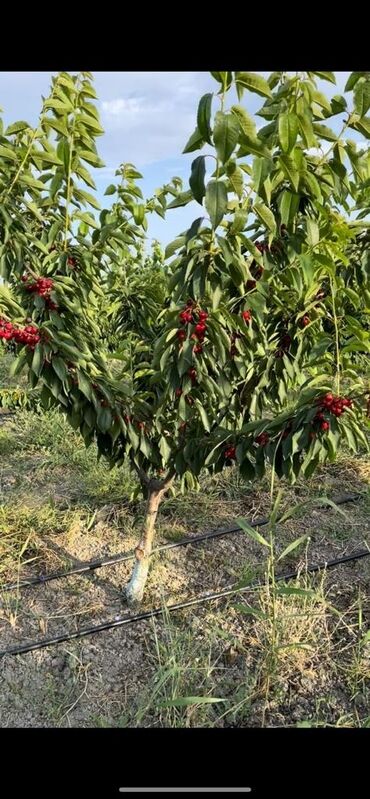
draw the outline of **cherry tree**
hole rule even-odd
[[[370,205],[370,161],[367,141],[370,137],[370,73],[351,73],[343,96],[327,97],[318,87],[318,79],[335,84],[333,72],[273,73],[267,79],[250,72],[212,72],[216,89],[199,100],[195,128],[183,152],[204,151],[193,159],[188,190],[177,177],[145,201],[138,183],[142,176],[132,164],[122,164],[105,193],[112,196],[112,206],[101,211],[89,167],[102,167],[95,141],[102,134],[91,73],[61,73],[53,79],[50,96],[44,101],[38,125],[34,129],[22,120],[9,126],[0,137],[0,268],[4,282],[0,295],[0,337],[16,346],[13,374],[26,370],[31,387],[40,386],[43,408],[58,406],[89,447],[93,443],[113,468],[128,462],[147,501],[147,510],[131,579],[124,590],[129,603],[142,600],[150,562],[158,508],[168,489],[178,481],[183,490],[196,488],[202,472],[216,473],[235,463],[245,481],[260,479],[269,464],[279,477],[294,482],[300,474],[308,478],[321,463],[334,460],[342,439],[354,451],[367,446],[365,401],[369,386],[364,359],[370,350],[368,217]],[[165,214],[194,200],[200,205],[198,218],[166,248],[164,265],[160,256],[144,266],[142,255],[149,213]],[[251,93],[261,97],[261,107],[254,116],[248,110]],[[338,135],[326,122],[339,116],[342,126]],[[256,115],[267,123],[257,128]]]

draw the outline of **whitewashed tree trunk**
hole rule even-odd
[[[137,605],[142,601],[149,569],[150,557],[152,550],[155,531],[155,526],[159,507],[164,495],[168,489],[172,479],[160,484],[156,481],[148,481],[148,493],[147,506],[143,532],[135,551],[135,563],[131,578],[125,588],[125,597],[129,605]]]

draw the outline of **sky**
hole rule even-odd
[[[200,97],[207,92],[218,92],[218,85],[209,72],[94,72],[94,82],[99,99],[98,104],[104,135],[97,139],[98,152],[105,163],[105,168],[93,171],[99,200],[104,208],[110,206],[110,197],[104,197],[105,188],[115,180],[114,172],[122,162],[131,162],[142,172],[144,179],[139,182],[145,197],[151,197],[154,191],[176,175],[184,180],[184,190],[188,189],[191,162],[199,152],[182,155],[182,150],[196,126],[196,112]],[[0,72],[0,106],[3,110],[3,118],[6,125],[21,119],[36,124],[41,106],[41,96],[47,96],[52,75],[56,72]],[[164,246],[190,225],[193,220],[201,215],[200,206],[194,202],[185,207],[168,211],[165,221],[155,214],[149,215],[148,238],[159,240]],[[319,81],[317,87],[329,96],[342,94],[349,72],[336,72],[337,85]],[[263,97],[246,92],[243,99],[247,109],[252,114],[263,105]],[[342,114],[328,122],[335,131],[341,124]],[[238,101],[229,91],[230,103]],[[261,127],[266,122],[261,118],[257,118]]]

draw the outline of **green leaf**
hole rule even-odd
[[[330,128],[323,124],[316,122],[313,123],[313,128],[318,137],[331,142],[337,141],[337,135]]]
[[[215,116],[215,122],[213,136],[218,157],[223,165],[227,162],[234,150],[239,138],[239,124],[234,115],[229,113],[217,112]]]
[[[328,81],[336,85],[336,81],[335,76],[333,72],[316,72],[318,71],[311,73],[315,75],[316,75],[324,80]]]
[[[237,194],[240,199],[243,193],[244,179],[242,170],[238,167],[234,161],[230,161],[226,166],[226,173],[228,177],[233,190]],[[238,213],[238,211],[235,212]]]
[[[74,189],[74,195],[76,199],[80,201],[83,200],[94,207],[96,210],[100,210],[101,208],[100,204],[96,198],[96,197],[82,189]]]
[[[358,120],[357,121],[355,125],[356,129],[360,131],[365,137],[369,139],[370,137],[370,118],[365,116]]]
[[[259,202],[261,203],[256,203],[253,207],[254,211],[265,226],[272,234],[276,235],[276,224],[274,216],[270,209],[263,203]]]
[[[289,544],[283,551],[279,556],[277,559],[277,562],[281,560],[294,550],[301,544],[309,538],[309,534],[305,534]]]
[[[179,357],[177,366],[179,375],[181,377],[185,374],[192,365],[193,359],[193,352],[192,354],[193,346],[193,342],[190,340],[186,340],[182,348],[181,353]]]
[[[349,77],[348,79],[344,90],[345,92],[350,91],[354,88],[359,79],[363,74],[362,72],[352,72]]]
[[[212,143],[211,134],[210,122],[211,114],[213,93],[207,93],[201,98],[198,106],[197,117],[197,127],[199,132],[202,139],[210,144]]]
[[[2,145],[0,145],[0,156],[7,158],[11,160],[17,160],[17,152],[9,147],[5,147]]]
[[[88,212],[81,212],[77,211],[76,213],[75,211],[75,217],[76,217],[95,229],[99,230],[100,229],[100,225],[99,224],[93,216],[90,216]]]
[[[17,376],[22,370],[26,364],[28,360],[28,354],[27,350],[23,350],[16,359],[12,361],[9,371],[10,376]]]
[[[261,96],[270,98],[272,95],[270,87],[266,80],[262,76],[255,73],[245,72],[235,72],[235,78],[239,96],[240,98],[239,90],[244,88]]]
[[[57,375],[61,381],[62,382],[64,382],[67,378],[68,374],[67,369],[64,362],[60,357],[56,356],[55,355],[52,359],[52,366]]]
[[[104,193],[104,195],[112,195],[116,193],[117,189],[117,188],[114,184],[110,184],[106,189]]]
[[[73,112],[74,108],[72,104],[68,101],[63,102],[57,99],[47,99],[44,104],[44,108],[50,108],[56,110],[60,112],[69,113]]]
[[[310,114],[306,111],[298,115],[298,121],[300,132],[306,147],[309,148],[316,147],[317,143],[314,133],[313,126]]]
[[[270,546],[267,540],[258,532],[247,523],[244,519],[239,518],[235,520],[239,526],[252,538],[257,542],[269,548]]]
[[[279,159],[282,169],[288,179],[297,193],[299,184],[299,173],[293,159],[290,155],[280,155]]]
[[[165,250],[165,260],[171,256],[172,255],[185,244],[185,236],[180,236],[168,244]]]
[[[96,189],[96,185],[93,179],[90,174],[86,168],[79,165],[80,166],[76,166],[75,171],[78,176],[81,177],[84,182],[88,185],[95,190]]]
[[[312,599],[317,597],[316,592],[310,589],[301,589],[299,588],[279,586],[277,589],[278,595],[288,595],[299,596]]]
[[[167,205],[168,209],[185,206],[186,205],[193,200],[193,194],[191,190],[179,193],[177,197],[170,203]]]
[[[95,167],[100,168],[105,166],[104,162],[100,159],[98,155],[88,150],[79,150],[79,157],[86,161]]]
[[[183,707],[200,704],[207,704],[225,702],[228,700],[221,698],[217,698],[206,696],[189,696],[187,697],[179,697],[174,699],[168,700],[156,706],[159,708],[179,707]]]
[[[311,194],[322,203],[322,195],[320,187],[318,181],[312,172],[308,172],[303,173],[302,179]]]
[[[6,130],[4,135],[7,136],[13,135],[18,133],[26,129],[30,129],[30,124],[24,121],[18,121],[8,126]]]
[[[21,174],[19,178],[19,182],[31,187],[32,188],[45,191],[45,185],[40,181],[32,177],[31,175],[27,174]]]
[[[235,234],[244,230],[246,226],[248,217],[248,210],[238,209],[235,212],[231,228],[230,229],[231,234]]]
[[[230,88],[232,81],[232,72],[228,72],[224,71],[223,72],[211,71],[211,75],[220,83],[223,90],[226,91]]]
[[[279,137],[280,144],[283,151],[288,154],[294,148],[298,133],[298,120],[295,114],[285,112],[287,113],[280,114],[278,123]]]
[[[307,240],[309,247],[314,247],[320,240],[320,235],[319,228],[318,224],[316,220],[312,218],[307,216],[306,218],[307,236]]]
[[[313,103],[317,104],[318,105],[322,108],[329,114],[331,114],[331,106],[329,100],[322,92],[315,90],[312,93],[312,97]]]
[[[243,132],[249,139],[253,139],[257,138],[256,124],[254,120],[241,105],[233,105],[231,108],[231,113],[235,115],[238,121],[240,127]]]
[[[198,409],[200,417],[202,421],[204,427],[207,432],[210,432],[210,425],[208,417],[206,412],[201,402],[197,399],[195,403]]]
[[[112,422],[112,414],[110,408],[99,406],[97,413],[97,424],[101,432],[105,433],[111,428]]]
[[[32,361],[31,368],[35,375],[39,376],[41,372],[43,364],[43,348],[42,344],[38,343],[35,348]]]
[[[92,398],[92,388],[90,382],[83,373],[84,372],[79,371],[77,376],[78,378],[78,386],[80,390],[84,395],[87,399],[91,400]]]
[[[205,199],[205,205],[211,221],[212,226],[215,230],[222,220],[227,210],[228,197],[225,183],[220,180],[212,180],[207,184]]]
[[[205,141],[200,132],[198,126],[190,137],[183,151],[184,154],[192,152],[203,147],[205,143]]]
[[[76,122],[82,122],[86,127],[91,128],[94,132],[95,136],[97,135],[101,135],[105,132],[99,123],[93,116],[85,114],[80,114],[76,118]]]
[[[189,181],[192,193],[195,199],[198,203],[202,205],[203,198],[205,194],[205,187],[204,180],[206,171],[205,162],[205,156],[199,156],[192,162],[191,169],[191,175]]]
[[[171,455],[171,448],[168,443],[165,437],[161,435],[159,443],[159,449],[164,463],[167,463]]]
[[[279,197],[279,207],[281,218],[282,224],[289,226],[293,221],[297,213],[299,206],[300,197],[299,195],[286,190],[281,193]]]

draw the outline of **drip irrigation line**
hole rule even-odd
[[[61,571],[52,573],[48,575],[40,575],[25,581],[21,581],[16,584],[7,584],[1,588],[0,592],[4,592],[37,585],[78,574],[83,574],[94,570],[130,560],[134,558],[135,552],[130,552],[111,556],[83,563],[67,571]],[[152,551],[151,556],[163,551],[200,542],[204,540],[215,538],[238,532],[243,532],[240,526],[234,526],[218,530],[214,530],[190,537],[188,536],[176,542],[167,543],[156,548]],[[333,501],[338,505],[354,501],[360,498],[362,494],[348,494],[340,497]],[[250,522],[250,527],[258,527],[268,525],[269,518],[262,518]],[[323,503],[323,507],[330,507]]]
[[[37,650],[60,643],[81,638],[93,634],[156,617],[163,613],[165,608],[161,607],[123,618],[105,622],[99,625],[83,628],[73,633],[68,633],[41,640],[37,642],[16,646],[0,651],[0,658],[9,655],[24,654],[28,652]],[[205,603],[219,600],[238,593],[242,593],[256,589],[262,585],[262,580],[250,585],[237,588],[232,586],[221,591],[189,599],[166,607],[165,610],[170,613]],[[364,549],[343,557],[313,565],[307,568],[306,572],[311,573],[330,568],[366,557],[370,555],[370,549]],[[294,579],[300,574],[300,569],[287,574],[279,575],[275,578],[276,582]]]

